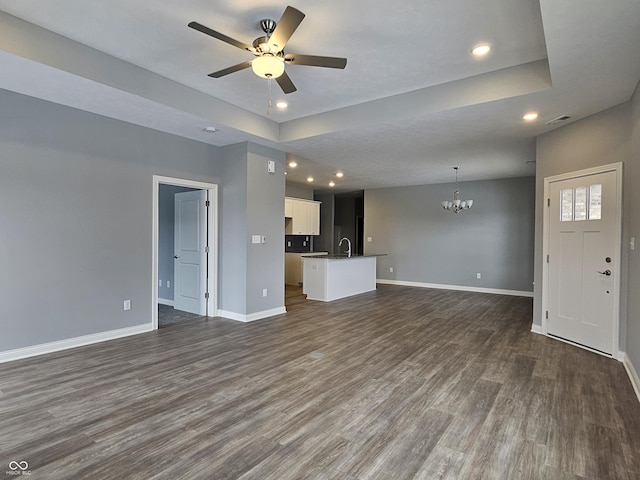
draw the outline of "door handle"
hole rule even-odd
[[[180,257],[176,255],[175,254],[173,258],[176,259],[178,259]],[[601,271],[600,273],[602,273]]]
[[[608,269],[603,272],[599,271],[597,273],[607,276],[610,276],[612,274],[610,270]]]

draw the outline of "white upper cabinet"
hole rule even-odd
[[[285,200],[285,233],[296,235],[320,235],[320,202],[308,200],[292,198],[287,197]]]

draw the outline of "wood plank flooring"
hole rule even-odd
[[[377,291],[330,303],[306,301],[292,290],[287,314],[247,324],[219,318],[195,320],[132,337],[0,365],[0,475],[12,461],[28,461],[32,479],[331,479],[350,480],[373,479],[516,479],[521,480],[640,479],[640,405],[621,363],[530,332],[532,301],[526,298],[380,285]]]

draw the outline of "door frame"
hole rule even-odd
[[[591,168],[565,173],[544,178],[543,238],[542,255],[543,262],[542,275],[542,293],[541,326],[542,334],[549,336],[547,318],[549,291],[549,265],[546,260],[549,253],[550,233],[550,211],[548,204],[550,197],[550,189],[551,183],[578,178],[601,173],[616,172],[616,199],[617,205],[615,223],[616,262],[614,264],[616,273],[613,279],[614,299],[612,347],[612,353],[611,357],[619,359],[620,304],[620,298],[622,242],[622,210],[623,162],[619,162]],[[554,336],[553,338],[608,357],[605,353]]]
[[[218,185],[210,183],[177,178],[153,175],[153,206],[152,239],[152,329],[158,329],[158,267],[159,245],[159,189],[161,184],[186,187],[208,191],[209,204],[207,222],[208,226],[207,233],[207,240],[209,248],[207,267],[208,272],[207,279],[207,290],[210,294],[207,300],[207,315],[211,317],[218,315],[218,233],[218,211],[219,207],[218,192]]]

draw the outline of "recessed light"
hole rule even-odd
[[[215,127],[209,126],[205,127],[204,126],[203,131],[204,131],[208,133],[216,133],[218,131]]]
[[[307,181],[309,182],[313,182],[314,180],[314,178],[310,176],[308,178],[307,176]]]
[[[476,46],[472,49],[472,53],[474,56],[481,57],[487,55],[490,51],[491,50],[491,46],[487,44],[481,44]]]
[[[286,109],[288,107],[288,103],[284,101],[279,101],[276,103],[276,107],[280,109]]]
[[[297,167],[297,162],[293,161],[290,161],[288,165],[293,168]]]
[[[340,171],[339,171],[337,172],[336,173],[336,177],[341,178],[344,176],[344,173]]]
[[[334,187],[335,186],[335,182],[331,181],[330,180],[329,185],[330,187]]]
[[[287,175],[289,173],[285,171],[284,174]]]
[[[532,121],[538,118],[538,113],[534,112],[528,112],[522,116],[522,119],[526,121]]]

